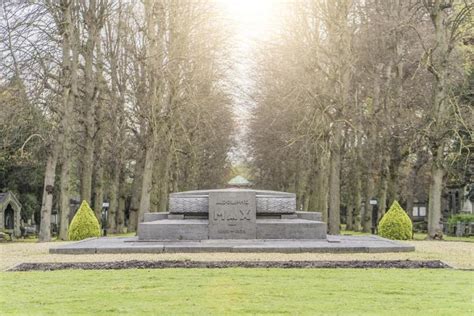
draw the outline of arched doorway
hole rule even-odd
[[[21,205],[18,200],[12,192],[0,193],[0,232],[8,231],[9,233],[12,232],[15,237],[21,237],[20,223]]]
[[[10,230],[10,229],[13,230],[14,228],[14,219],[15,219],[14,215],[14,211],[10,203],[5,210],[4,217],[4,228]]]

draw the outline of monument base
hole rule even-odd
[[[139,239],[144,241],[157,240],[204,240],[209,239],[208,230],[208,220],[204,219],[191,219],[185,220],[164,219],[160,220],[140,223],[138,233]],[[324,222],[301,219],[256,219],[257,234],[256,239],[326,239],[326,225]]]
[[[328,235],[327,239],[297,240],[293,239],[289,240],[274,239],[270,240],[263,239],[253,240],[216,240],[184,241],[139,241],[137,237],[110,237],[94,238],[53,247],[49,249],[49,253],[64,254],[94,254],[119,253],[123,254],[132,253],[204,253],[215,252],[228,253],[232,252],[245,253],[374,253],[397,252],[409,252],[415,250],[414,246],[404,242],[393,241],[376,236],[334,236]]]
[[[274,191],[243,189],[218,189],[181,192],[170,194],[168,213],[146,213],[143,222],[138,225],[137,233],[139,241],[176,241],[231,240],[322,240],[326,239],[327,224],[322,222],[321,213],[315,212],[303,212],[297,211],[296,194]]]
[[[169,219],[170,213],[149,213],[145,215],[145,221],[139,224],[138,231],[138,237],[140,241],[163,240],[198,240],[215,239],[209,237],[209,219],[189,218],[176,219],[171,215],[172,219]],[[296,212],[295,218],[287,218],[283,215],[279,216],[257,217],[256,222],[256,239],[326,239],[326,223],[320,221],[320,213],[312,212]]]

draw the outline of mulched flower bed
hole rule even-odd
[[[143,261],[134,260],[130,261],[98,262],[55,263],[22,263],[10,269],[9,271],[49,271],[70,269],[93,270],[142,269],[186,268],[288,268],[353,268],[357,269],[380,268],[414,269],[423,268],[431,269],[450,268],[450,266],[438,260],[424,261],[400,260],[336,261],[186,261]]]

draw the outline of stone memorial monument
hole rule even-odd
[[[296,212],[296,194],[282,192],[245,189],[221,189],[219,190],[206,190],[171,193],[169,203],[169,213],[146,213],[144,222],[139,224],[138,231],[138,239],[143,241],[164,240],[196,240],[219,239],[326,239],[326,224],[321,221],[321,214],[316,212]]]
[[[316,212],[301,212],[297,211],[295,194],[273,191],[253,190],[249,188],[230,188],[226,189],[193,191],[169,194],[169,212],[153,213],[145,213],[144,222],[139,224],[137,236],[131,237],[105,237],[85,240],[51,248],[49,253],[91,253],[155,253],[198,252],[279,252],[283,253],[312,252],[396,252],[413,251],[415,247],[375,236],[326,236],[326,223],[321,221],[321,214]]]

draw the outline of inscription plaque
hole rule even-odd
[[[256,239],[256,193],[248,190],[243,192],[209,192],[209,239]]]

